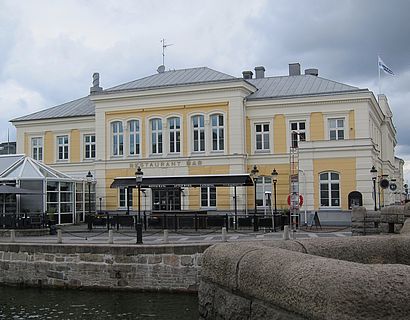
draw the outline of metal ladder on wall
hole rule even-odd
[[[295,233],[299,226],[300,211],[300,207],[299,180],[299,150],[296,143],[296,146],[290,146],[290,155],[289,160],[290,164],[289,187],[289,194],[290,200],[289,198],[290,210],[290,227],[294,238],[295,237]]]

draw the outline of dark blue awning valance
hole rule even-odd
[[[146,188],[176,187],[189,187],[212,186],[218,187],[237,186],[252,186],[253,182],[249,174],[239,174],[237,175],[202,175],[180,176],[154,177],[143,177],[141,187]],[[114,179],[114,180],[110,187],[113,188],[136,187],[136,177],[119,177]]]

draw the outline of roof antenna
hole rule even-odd
[[[157,72],[159,73],[163,73],[165,70],[165,47],[166,49],[169,45],[170,46],[174,44],[166,44],[164,37],[160,42],[162,43],[162,65],[158,67]]]

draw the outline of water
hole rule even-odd
[[[189,319],[198,319],[198,299],[196,295],[163,293],[110,292],[102,291],[68,290],[59,290],[30,288],[0,287],[0,319],[24,320],[29,319],[53,319],[66,320],[95,319],[99,320],[110,319],[176,319],[180,320]]]

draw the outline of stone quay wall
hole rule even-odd
[[[410,319],[410,237],[402,235],[386,236],[388,235],[334,239],[324,238],[301,240],[232,244],[228,243],[214,245],[205,251],[202,263],[201,282],[199,292],[199,305],[200,319],[293,319],[336,320]]]
[[[376,211],[367,211],[365,207],[355,207],[352,211],[352,221],[351,228],[353,237],[354,236],[373,235],[383,233],[399,233],[406,219],[410,217],[410,203],[403,205],[393,205],[384,207],[380,210]]]
[[[48,244],[34,244],[2,243],[0,247],[0,283],[8,285],[20,285],[46,287],[143,290],[194,292],[198,291],[203,251],[210,246],[205,244],[189,245],[160,245],[156,246],[132,245]]]

